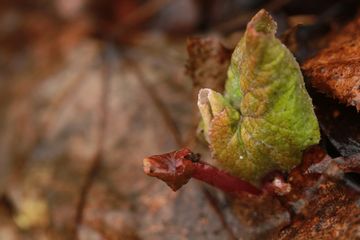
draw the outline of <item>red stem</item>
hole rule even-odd
[[[257,188],[249,183],[224,171],[220,170],[215,167],[203,162],[195,162],[194,164],[195,170],[192,176],[194,178],[207,183],[208,184],[218,188],[226,192],[236,193],[247,192],[256,195],[260,195],[262,192]]]
[[[256,187],[245,181],[228,173],[206,163],[198,161],[198,156],[190,151],[191,150],[185,148],[180,150],[160,155],[155,155],[144,159],[144,172],[149,175],[158,178],[162,180],[175,191],[188,182],[192,177],[222,190],[222,191],[234,193],[241,193],[245,192],[256,195],[259,195],[263,192]]]

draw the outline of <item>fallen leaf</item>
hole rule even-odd
[[[359,112],[360,110],[360,68],[358,67],[360,63],[360,17],[358,17],[342,29],[329,43],[328,47],[322,50],[313,58],[309,60],[302,66],[305,75],[309,77],[313,86],[319,90],[337,99],[344,104],[355,106]]]
[[[188,39],[187,44],[187,49],[189,57],[186,66],[187,73],[191,78],[196,89],[203,88],[210,88],[216,91],[222,92],[223,91],[226,78],[226,74],[230,61],[231,51],[227,49],[221,44],[220,40],[214,37],[201,38],[199,37],[193,37]]]

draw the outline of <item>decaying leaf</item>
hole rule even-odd
[[[347,158],[338,157],[340,158],[331,159],[324,151],[316,146],[305,153],[302,164],[290,172],[289,177],[289,181],[293,187],[292,192],[286,196],[287,201],[292,205],[296,212],[290,225],[282,230],[274,239],[299,239],[358,239],[360,235],[360,201],[358,187],[355,182],[351,182],[344,177],[344,172],[358,171],[359,166],[360,154]],[[319,175],[320,171],[323,175]]]
[[[318,90],[338,99],[340,102],[354,106],[360,111],[360,56],[360,17],[351,22],[335,36],[329,44],[328,47],[319,52],[315,57],[307,61],[303,66],[304,74],[310,78],[313,85]]]
[[[187,40],[187,49],[189,56],[186,66],[187,73],[193,81],[195,87],[207,87],[213,89],[217,91],[223,91],[226,78],[226,73],[229,63],[229,59],[231,52],[223,46],[219,40],[215,37],[201,38],[197,37],[193,37]]]
[[[310,98],[305,89],[303,78],[298,64],[290,52],[275,36],[276,24],[266,11],[262,10],[249,22],[245,34],[234,51],[228,73],[228,78],[225,88],[225,97],[218,93],[209,89],[200,89],[198,104],[203,120],[204,135],[210,145],[213,155],[225,169],[246,180],[256,183],[267,173],[274,170],[288,171],[301,161],[302,150],[318,142],[320,138],[319,128]]]

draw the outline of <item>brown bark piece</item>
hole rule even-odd
[[[330,42],[327,48],[322,50],[313,58],[307,61],[302,67],[305,75],[309,77],[313,86],[319,90],[331,96],[348,105],[351,105],[356,107],[359,112],[360,108],[360,29],[360,16],[342,29]]]
[[[281,231],[279,235],[272,239],[283,239],[281,240],[292,239],[358,239],[359,235],[360,213],[360,201],[357,183],[345,177],[343,171],[348,172],[353,170],[353,162],[357,161],[356,157],[331,159],[320,147],[313,147],[305,153],[302,164],[291,171],[288,179],[292,186],[292,192],[285,197],[288,205],[291,206],[295,214],[292,219],[292,223]],[[322,176],[314,172],[323,172]]]
[[[296,217],[291,225],[283,230],[276,239],[347,239],[358,239],[360,233],[359,229],[360,213],[359,200],[358,196],[350,194],[345,188],[343,184],[337,184],[328,180],[326,183],[322,184],[316,192],[313,199],[307,204],[306,209],[307,214],[306,217],[300,215]]]

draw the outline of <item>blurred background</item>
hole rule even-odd
[[[358,9],[359,1],[311,0],[122,0],[97,1],[93,0],[35,0],[31,1],[13,0],[1,0],[0,6],[0,239],[222,239],[235,239],[216,201],[197,183],[191,182],[187,188],[175,193],[162,183],[145,176],[142,170],[142,159],[146,156],[173,150],[183,146],[194,146],[197,114],[194,106],[197,82],[192,82],[196,65],[197,56],[208,56],[215,61],[208,68],[222,64],[226,69],[229,53],[241,36],[248,21],[259,9],[264,8],[270,12],[278,23],[278,35],[292,49],[300,62],[313,55],[324,42],[326,34],[336,32],[343,23],[354,17]],[[220,42],[226,47],[219,52],[200,52],[198,45],[215,46]],[[198,43],[187,39],[193,36],[210,37],[210,42]],[[187,43],[193,46],[188,48],[194,59],[188,60]]]

